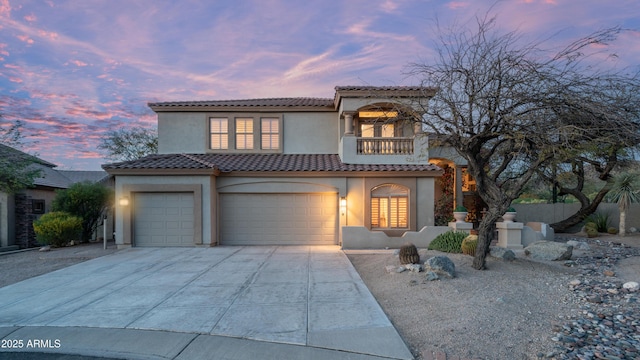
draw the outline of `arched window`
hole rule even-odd
[[[373,188],[371,192],[371,225],[372,229],[404,229],[409,227],[409,191],[406,187],[394,184],[385,184]]]

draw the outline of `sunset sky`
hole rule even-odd
[[[96,147],[107,130],[133,126],[155,127],[155,115],[147,106],[147,102],[164,101],[230,99],[273,97],[333,97],[335,86],[358,85],[417,85],[420,79],[407,76],[407,64],[432,60],[436,17],[441,25],[463,24],[475,16],[484,14],[492,5],[502,30],[519,30],[527,41],[542,41],[552,49],[600,29],[619,25],[626,29],[614,45],[615,56],[609,64],[620,68],[640,65],[640,0],[514,0],[494,1],[380,0],[166,0],[22,0],[0,0],[0,124],[19,119],[25,122],[26,150],[56,164],[62,169],[97,170],[106,161]]]

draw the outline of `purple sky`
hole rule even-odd
[[[477,14],[483,15],[493,3],[501,28],[520,31],[530,40],[552,39],[545,43],[551,48],[607,27],[618,26],[633,30],[623,33],[615,44],[615,67],[639,66],[640,52],[640,2],[636,0],[506,0],[502,1],[370,0],[185,0],[175,1],[143,0],[77,0],[73,1],[41,0],[0,0],[0,115],[0,123],[20,119],[26,123],[26,150],[58,165],[60,169],[98,170],[105,161],[97,149],[100,137],[108,130],[136,126],[155,127],[155,115],[145,104],[155,101],[234,99],[264,97],[333,97],[335,85],[416,85],[420,80],[406,76],[407,64],[414,62],[428,62],[433,57],[434,19],[445,25],[466,22]]]

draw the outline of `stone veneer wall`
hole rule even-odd
[[[33,223],[35,216],[32,211],[32,198],[29,196],[21,194],[15,194],[15,232],[16,244],[22,249],[39,246],[35,234],[33,227]]]

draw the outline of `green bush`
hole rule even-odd
[[[66,245],[69,241],[78,239],[82,231],[82,219],[65,212],[51,212],[41,216],[39,219],[33,222],[34,230],[36,234],[36,238],[40,243],[59,247]]]
[[[69,188],[57,191],[52,206],[53,210],[66,212],[79,217],[82,219],[82,234],[81,241],[89,241],[102,220],[104,212],[113,199],[113,194],[111,190],[103,185],[98,183],[83,182],[74,184]]]
[[[462,241],[469,235],[465,232],[458,232],[451,230],[439,235],[429,244],[428,249],[451,253],[462,253],[461,247]]]
[[[596,230],[599,232],[607,232],[609,225],[610,220],[609,218],[609,214],[605,213],[594,213],[587,218],[587,222],[591,222],[596,224]]]

